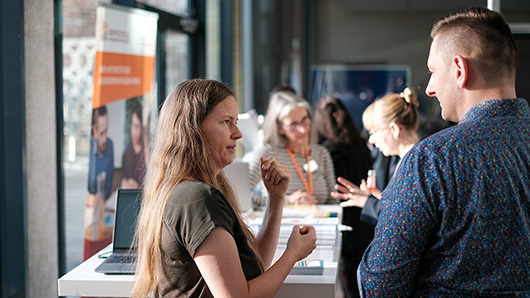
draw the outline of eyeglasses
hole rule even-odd
[[[389,126],[385,127],[379,128],[375,130],[371,130],[368,132],[370,136],[371,137],[386,129],[387,129],[391,128]]]
[[[295,131],[296,130],[300,127],[306,128],[310,128],[309,127],[311,123],[311,119],[307,116],[303,118],[301,122],[292,122],[289,124],[282,124],[282,127],[287,130],[291,131]]]

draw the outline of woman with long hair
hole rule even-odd
[[[369,147],[367,145],[366,139],[362,137],[344,103],[338,97],[327,95],[323,95],[316,104],[314,116],[314,122],[318,135],[318,143],[326,147],[330,153],[333,161],[336,177],[343,177],[359,185],[372,165],[372,160]]]
[[[242,219],[235,195],[223,172],[223,168],[232,162],[237,140],[242,137],[237,125],[237,103],[232,91],[221,83],[212,80],[192,79],[179,84],[168,96],[162,107],[146,175],[136,237],[138,252],[136,279],[133,296],[143,298],[151,294],[160,297],[273,297],[296,262],[310,254],[316,245],[316,234],[314,228],[309,226],[295,226],[282,256],[271,267],[277,243],[285,194],[290,180],[290,172],[274,158],[261,158],[261,174],[270,195],[260,231],[255,237]]]

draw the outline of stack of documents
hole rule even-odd
[[[324,266],[324,261],[322,260],[303,260],[296,263],[290,273],[290,274],[295,275],[321,275],[323,274]]]
[[[306,216],[302,217],[303,213],[298,211],[298,216],[293,216],[292,212],[285,216],[288,210],[284,210],[284,215],[281,222],[280,231],[275,258],[278,259],[285,250],[294,225],[310,225],[314,227],[316,231],[317,241],[316,240],[317,248],[305,259],[314,262],[327,261],[336,262],[340,251],[338,243],[339,233],[338,227],[340,223],[340,217],[315,217],[313,211],[308,215],[307,210],[305,213]],[[247,219],[247,222],[254,233],[257,234],[262,224],[263,218],[259,216]],[[303,273],[306,274],[320,274],[317,269],[316,273]],[[294,272],[299,272],[297,268]],[[303,267],[302,272],[306,271]],[[291,273],[294,274],[302,274],[300,273]],[[314,272],[313,269],[309,272]]]

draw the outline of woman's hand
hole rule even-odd
[[[375,188],[369,189],[366,180],[363,179],[360,186],[360,189],[365,192],[367,191],[371,193],[370,194],[374,196],[378,199],[381,199],[382,193],[379,189]]]
[[[316,247],[316,240],[317,240],[315,227],[311,226],[303,226],[295,225],[292,230],[291,234],[287,243],[287,247],[285,253],[293,254],[294,258],[298,261],[303,259],[307,257]]]
[[[339,193],[335,192],[334,193],[334,197],[340,198],[344,200],[349,200],[351,195],[364,195],[368,196],[371,194],[367,187],[366,188],[366,182],[362,188],[358,186],[357,186],[348,180],[342,177],[338,177],[337,182],[338,180],[338,184],[335,185],[335,189],[339,191]]]
[[[261,157],[261,171],[262,179],[267,190],[269,195],[269,201],[272,203],[277,203],[281,201],[282,205],[283,204],[286,192],[288,188],[291,178],[291,174],[285,165],[282,164],[272,157],[267,158]]]
[[[318,204],[318,200],[313,196],[303,191],[299,190],[289,195],[287,198],[288,203],[293,205],[314,204]]]
[[[371,193],[366,186],[366,183],[360,187],[357,186],[345,178],[340,177],[336,180],[340,183],[335,185],[335,189],[339,192],[332,192],[331,195],[344,201],[340,205],[344,207],[351,206],[355,206],[363,208],[367,200]]]

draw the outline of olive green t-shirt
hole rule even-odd
[[[207,184],[196,181],[183,181],[173,189],[165,208],[160,247],[161,251],[163,271],[157,293],[162,297],[213,297],[210,292],[193,259],[195,251],[215,227],[222,226],[233,236],[236,243],[243,271],[247,280],[251,280],[262,273],[256,256],[247,243],[247,239],[233,210],[224,196],[219,190]]]

